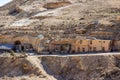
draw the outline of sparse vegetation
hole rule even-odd
[[[15,55],[14,51],[11,50],[10,54],[11,56],[15,56]]]

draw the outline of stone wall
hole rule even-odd
[[[8,44],[13,44],[17,41],[21,41],[19,42],[24,43],[32,44],[33,48],[38,51],[39,49],[40,51],[40,47],[37,46],[40,44],[40,39],[38,38],[26,36],[15,36],[7,35],[3,35],[5,36],[0,36],[0,43],[4,44],[3,43],[5,44],[10,43]]]

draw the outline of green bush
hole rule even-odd
[[[13,52],[12,49],[10,55],[13,56],[15,56],[14,50]]]

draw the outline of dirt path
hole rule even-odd
[[[39,57],[32,56],[31,57],[27,57],[27,60],[31,62],[31,64],[32,64],[36,67],[40,69],[38,70],[40,70],[42,74],[46,76],[47,80],[58,80],[56,79],[52,76],[48,75],[41,64],[40,65],[41,61],[37,58]],[[38,65],[38,63],[39,63],[39,64]]]
[[[53,56],[58,57],[66,57],[79,56],[102,56],[115,55],[120,55],[120,52],[111,52],[113,53],[107,52],[109,53],[87,53],[83,54],[85,53],[79,54],[74,54],[62,55],[58,54],[54,55],[35,55],[33,56],[40,57],[44,57],[47,56],[45,57],[49,56],[47,57],[51,56],[55,57]]]

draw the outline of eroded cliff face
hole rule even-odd
[[[80,55],[76,56],[31,56],[19,58],[17,56],[16,58],[10,57],[1,57],[0,60],[0,80],[5,80],[7,79],[12,80],[10,79],[14,80],[18,79],[19,80],[23,79],[26,80],[46,80],[119,80],[120,78],[120,55],[111,55],[107,54],[109,55],[95,55],[91,56],[87,55],[83,56]]]
[[[80,56],[64,57],[43,57],[42,59],[42,63],[45,69],[49,74],[54,75],[54,77],[55,77],[59,80],[119,80],[120,78],[120,57],[111,55],[106,55],[108,56]]]
[[[43,68],[41,64],[40,63],[40,59],[39,61],[38,57],[0,57],[0,80],[55,80],[53,77],[49,76]]]

